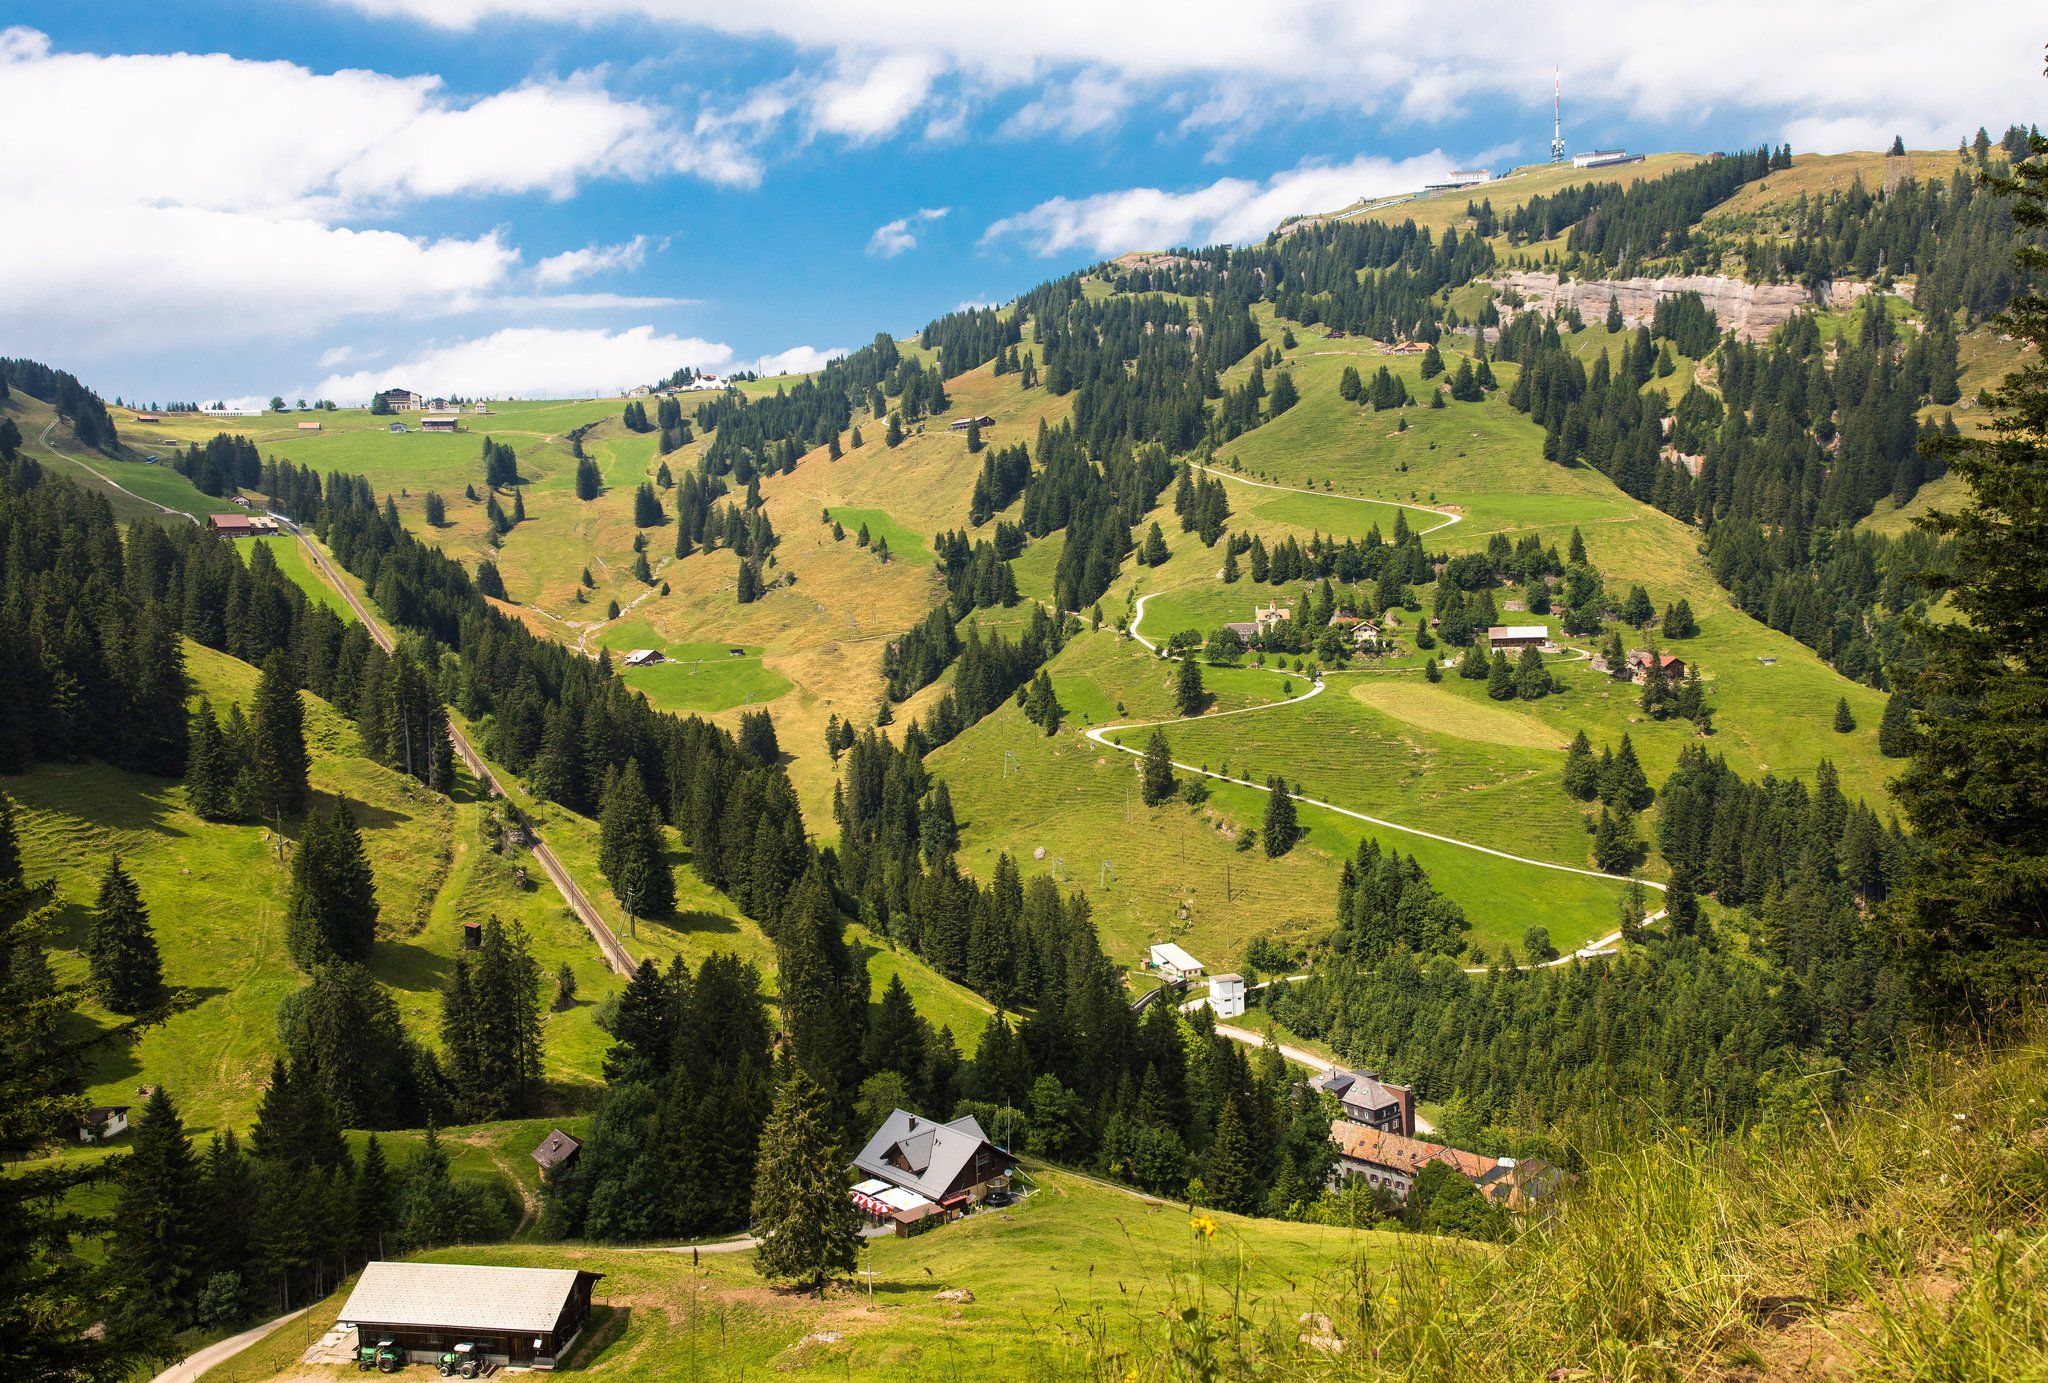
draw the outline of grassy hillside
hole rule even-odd
[[[81,944],[107,855],[118,851],[151,910],[167,983],[183,993],[179,1012],[123,1048],[102,1052],[88,1080],[95,1101],[134,1104],[138,1085],[162,1084],[175,1095],[190,1126],[202,1130],[248,1123],[277,1049],[276,1006],[302,982],[284,950],[282,923],[290,875],[266,826],[206,823],[186,810],[183,785],[89,764],[40,766],[4,786],[16,804],[25,868],[30,878],[55,878],[66,908],[52,958],[67,973],[82,973]],[[443,799],[361,755],[353,726],[323,702],[308,695],[308,737],[316,795],[346,794],[355,807],[379,892],[379,938],[369,967],[394,993],[407,1026],[438,1044],[438,993],[461,942],[461,923],[494,915],[525,924],[546,973],[569,963],[579,979],[579,1003],[546,1019],[546,1077],[560,1101],[579,1102],[595,1084],[605,1038],[591,1020],[596,1006],[615,985],[588,936],[551,891],[518,887],[511,860],[490,851],[482,830],[483,806],[466,790]],[[212,650],[187,646],[194,687],[221,711],[253,694],[256,670]]]
[[[1334,1311],[1361,1273],[1376,1272],[1402,1250],[1397,1236],[1216,1215],[1213,1239],[1191,1227],[1188,1211],[1062,1172],[1038,1171],[1036,1191],[1009,1210],[981,1214],[910,1240],[872,1240],[863,1265],[873,1270],[872,1288],[836,1287],[822,1300],[768,1289],[755,1274],[750,1253],[639,1252],[578,1245],[457,1249],[429,1255],[436,1260],[534,1266],[575,1266],[603,1273],[593,1331],[571,1365],[581,1376],[662,1382],[747,1377],[918,1379],[1056,1375],[1081,1362],[1090,1340],[1206,1298],[1209,1311],[1230,1305],[1217,1284],[1240,1273],[1263,1300]],[[338,1292],[300,1321],[206,1376],[207,1383],[243,1383],[296,1375],[299,1353],[331,1324],[346,1293]],[[938,1293],[971,1292],[971,1299],[941,1300]]]

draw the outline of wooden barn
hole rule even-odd
[[[551,1370],[574,1342],[590,1314],[593,1285],[604,1275],[578,1269],[541,1269],[414,1262],[369,1262],[340,1313],[338,1324],[355,1329],[359,1347],[391,1339],[410,1363],[434,1364],[442,1353],[462,1342],[474,1343],[489,1363]]]

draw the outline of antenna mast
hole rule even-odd
[[[1561,127],[1561,69],[1554,67],[1554,131],[1551,143],[1551,162],[1562,163],[1565,159],[1566,146],[1562,138]]]

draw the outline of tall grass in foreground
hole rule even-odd
[[[1848,1108],[1813,1108],[1801,1125],[1710,1144],[1679,1130],[1635,1151],[1598,1158],[1549,1219],[1500,1247],[1436,1240],[1381,1272],[1355,1265],[1340,1299],[1263,1301],[1249,1292],[1227,1236],[1195,1220],[1195,1269],[1178,1301],[1151,1320],[1100,1316],[1082,1324],[1086,1344],[1071,1361],[1070,1377],[1148,1383],[1194,1380],[1655,1380],[1692,1377],[1969,1380],[2048,1379],[2048,1026],[2034,1024],[2018,1042],[1966,1056],[1923,1053],[1853,1095]]]

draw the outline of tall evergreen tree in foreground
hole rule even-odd
[[[1175,697],[1177,710],[1183,717],[1199,715],[1207,701],[1199,663],[1191,656],[1185,656],[1179,661]]]
[[[1276,777],[1268,781],[1269,793],[1264,815],[1262,842],[1267,856],[1276,858],[1290,851],[1299,837],[1295,803],[1284,778]]]
[[[201,1172],[179,1115],[161,1086],[150,1097],[133,1126],[132,1151],[121,1164],[115,1234],[108,1251],[108,1270],[119,1285],[120,1301],[109,1321],[110,1329],[159,1357],[175,1357],[171,1333],[193,1323],[204,1275]]]
[[[0,793],[0,962],[0,1153],[13,1164],[0,1184],[0,1378],[62,1379],[70,1383],[116,1383],[133,1373],[138,1353],[132,1343],[88,1329],[112,1306],[117,1291],[111,1276],[74,1250],[77,1240],[108,1230],[106,1219],[72,1194],[110,1180],[113,1163],[46,1158],[16,1162],[86,1109],[74,1075],[85,1047],[127,1035],[122,1026],[81,1039],[68,1034],[85,1029],[70,1022],[83,992],[82,985],[55,982],[42,955],[46,940],[57,928],[60,908],[47,889],[23,883],[8,799]],[[31,988],[18,979],[33,970],[43,978]]]
[[[122,1014],[138,1014],[154,1006],[162,992],[161,963],[147,909],[132,878],[125,872],[117,855],[110,857],[102,878],[89,929],[86,951],[92,979],[108,1008]]]
[[[293,862],[292,879],[285,921],[287,948],[296,964],[306,970],[335,961],[367,961],[373,944],[379,907],[370,866],[348,800],[340,797],[329,807],[313,811]]]
[[[820,1293],[831,1278],[850,1272],[856,1265],[860,1224],[849,1198],[839,1134],[820,1088],[799,1068],[791,1068],[777,1090],[772,1111],[762,1135],[752,1210],[759,1242],[755,1259],[762,1276]]]
[[[2040,767],[2048,758],[2048,295],[2036,291],[2015,297],[1998,324],[2034,350],[1988,397],[1995,412],[1988,433],[1934,440],[1974,500],[1962,511],[1937,510],[1920,521],[1924,529],[1955,544],[1955,558],[1937,583],[1960,619],[1913,626],[1929,653],[1912,689],[1920,723],[1910,761],[1895,787],[1922,850],[1901,897],[1887,910],[1889,955],[1927,1011],[1949,1021],[2018,1009],[2048,983],[2048,789]],[[2011,198],[2013,219],[2025,230],[2048,228],[2048,138],[2029,136],[2030,158],[1988,185]],[[2048,249],[2025,243],[2015,253],[2021,272],[2048,273]]]

